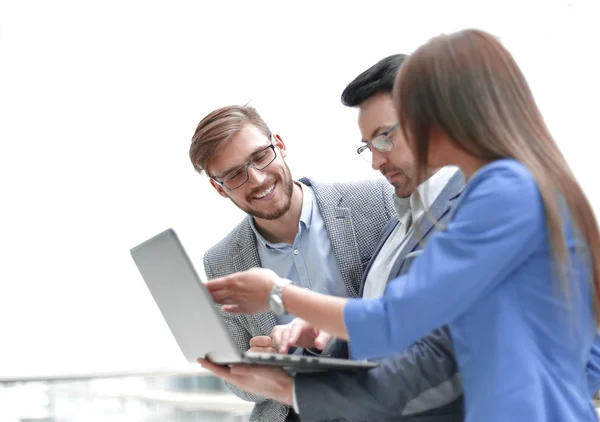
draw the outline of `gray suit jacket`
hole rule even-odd
[[[316,374],[297,374],[295,383],[296,396],[302,421],[366,421],[457,422],[465,420],[462,398],[462,387],[454,357],[451,339],[447,328],[441,328],[428,335],[403,352],[392,357],[380,360],[380,366],[368,371],[353,373],[332,372]],[[448,221],[453,207],[464,188],[465,182],[463,175],[459,171],[448,183],[414,231],[411,237],[392,268],[390,280],[407,272],[413,259],[419,255],[427,238]],[[397,216],[386,225],[376,250],[375,257],[398,223]],[[348,357],[347,343],[339,342],[333,354],[338,357]],[[364,288],[364,281],[374,258],[367,268],[361,289],[361,295]],[[399,321],[399,323],[410,323],[410,321]]]
[[[358,297],[365,268],[369,263],[381,232],[387,222],[395,213],[393,205],[393,188],[385,181],[366,181],[350,183],[317,183],[305,178],[300,180],[305,184],[311,186],[315,194],[317,206],[322,215],[343,280],[352,297]],[[247,217],[231,232],[204,255],[205,274],[210,279],[261,266],[254,235],[250,225],[250,217]],[[269,335],[276,322],[275,315],[270,311],[254,316],[241,315],[222,312],[222,317],[238,349],[242,352],[249,350],[249,342],[252,337],[262,335]],[[248,393],[228,383],[229,388],[242,399],[256,402],[250,421],[273,422],[284,421],[289,411],[289,407],[274,401]]]

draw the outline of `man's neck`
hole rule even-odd
[[[282,243],[293,244],[295,238],[297,234],[302,209],[303,197],[303,192],[301,186],[294,182],[290,207],[286,213],[278,219],[272,220],[260,219],[255,217],[254,220],[255,227],[265,240],[271,243]]]

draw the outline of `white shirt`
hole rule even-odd
[[[414,229],[415,225],[426,213],[450,180],[459,169],[455,167],[443,167],[418,187],[409,198],[395,198],[395,205],[398,216],[399,223],[394,229],[377,255],[367,276],[363,295],[364,299],[374,299],[382,296],[387,285],[393,265],[403,250]],[[410,218],[413,224],[408,224]]]

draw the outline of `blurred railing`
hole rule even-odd
[[[218,422],[238,422],[247,421],[253,405],[238,398],[227,390],[222,381],[198,367],[189,368],[131,372],[22,377],[0,377],[0,421],[5,422],[101,422],[119,422],[123,421],[152,422],[156,421],[189,422],[193,421]]]
[[[85,374],[20,377],[0,377],[0,422],[197,422],[246,422],[254,404],[243,401],[228,391],[223,382],[198,366],[190,366],[189,368]],[[596,394],[595,400],[597,408],[600,404]]]

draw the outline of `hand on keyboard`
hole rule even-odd
[[[249,342],[250,346],[249,352],[264,353],[278,353],[276,349],[273,346],[272,340],[270,336],[256,336],[252,338]]]
[[[302,319],[297,318],[285,325],[275,326],[272,331],[270,337],[272,340],[272,344],[276,351],[283,354],[288,353],[290,347],[297,347],[309,349],[314,348],[321,350],[325,347],[332,338],[330,334],[322,330],[318,330]]]

